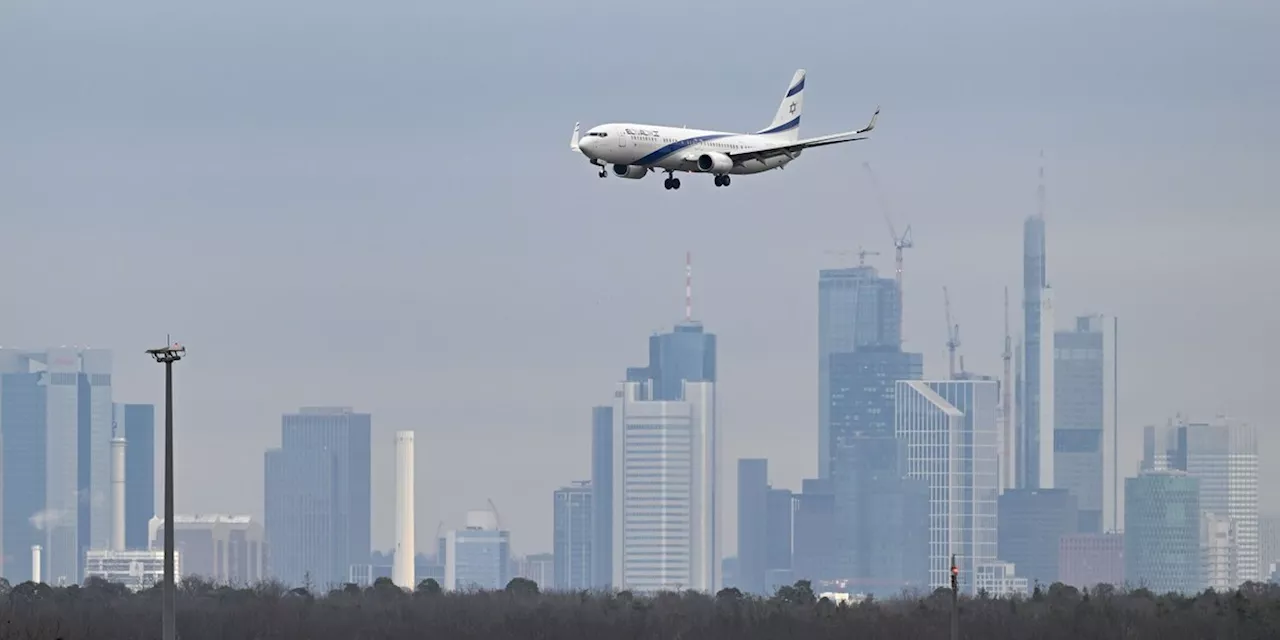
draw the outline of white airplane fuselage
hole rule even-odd
[[[595,126],[583,134],[576,123],[569,146],[599,168],[599,178],[608,177],[610,165],[614,176],[638,180],[653,172],[662,171],[669,174],[663,184],[668,189],[680,189],[680,181],[676,172],[711,174],[717,187],[729,186],[732,175],[755,174],[784,167],[800,156],[805,149],[866,139],[867,135],[874,127],[878,108],[867,126],[861,129],[800,140],[799,131],[804,106],[805,70],[796,71],[768,126],[754,133],[738,133],[630,123],[612,123]]]
[[[652,125],[625,123],[610,123],[591,128],[578,142],[581,152],[590,159],[616,165],[659,169],[665,171],[699,172],[696,162],[688,157],[716,153],[734,153],[771,147],[777,144],[777,137],[770,135],[742,134]],[[759,159],[749,159],[734,163],[725,171],[715,172],[738,175],[759,173],[784,166],[802,153],[800,149],[788,155],[777,155]]]

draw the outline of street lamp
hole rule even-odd
[[[176,343],[166,347],[147,351],[157,362],[165,364],[165,456],[164,479],[164,571],[162,633],[163,640],[176,640],[174,554],[175,549],[174,538],[175,518],[174,514],[173,481],[174,474],[173,459],[173,407],[172,364],[185,356],[185,348]]]

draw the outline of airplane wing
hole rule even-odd
[[[779,155],[792,155],[804,149],[866,139],[870,136],[865,135],[874,129],[880,111],[878,107],[866,127],[859,130],[822,136],[798,141],[781,143],[777,145],[764,148],[726,153],[736,163],[756,159],[763,159]]]

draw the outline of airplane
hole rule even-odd
[[[880,111],[878,107],[866,126],[858,130],[799,140],[799,127],[803,105],[806,70],[796,71],[770,125],[754,134],[747,134],[628,123],[599,124],[580,136],[579,123],[575,124],[569,148],[586,156],[591,164],[600,168],[599,178],[608,177],[607,165],[612,164],[613,174],[621,178],[638,179],[658,170],[668,173],[663,186],[668,190],[680,188],[681,182],[674,172],[711,173],[716,187],[729,186],[732,175],[747,175],[782,168],[801,155],[805,149],[865,139],[874,127]]]

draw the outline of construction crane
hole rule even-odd
[[[868,163],[864,162],[863,166],[873,187],[876,198],[890,232],[892,241],[895,248],[895,271],[896,283],[900,299],[902,294],[903,278],[903,250],[914,246],[911,234],[911,227],[909,223],[901,235],[897,233],[887,201],[873,171]]]
[[[948,339],[946,343],[949,353],[949,379],[956,379],[956,350],[961,344],[958,323],[953,324],[949,296],[946,286],[943,287],[945,312],[948,334]]]
[[[880,252],[874,251],[869,251],[861,248],[857,251],[838,251],[830,250],[823,253],[830,255],[837,255],[842,256],[853,255],[857,255],[859,259],[859,266],[865,266],[865,259],[867,255],[876,256],[880,255]]]
[[[500,517],[498,510],[491,498],[487,498],[488,504],[490,508],[494,515],[495,525],[498,530],[502,529]]]

